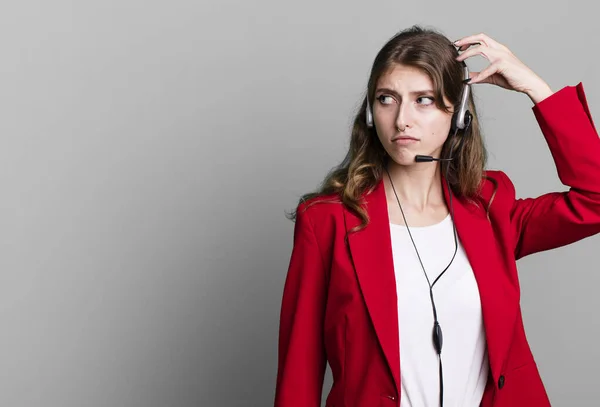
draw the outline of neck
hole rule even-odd
[[[440,162],[435,162],[415,163],[409,166],[400,165],[391,160],[387,164],[388,175],[384,170],[384,182],[386,189],[391,197],[395,200],[394,189],[403,206],[409,206],[420,212],[427,210],[433,207],[445,206],[445,204],[441,182]],[[390,183],[390,177],[393,184],[393,189]]]

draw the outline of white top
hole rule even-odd
[[[488,375],[488,357],[478,287],[471,267],[458,238],[458,251],[452,264],[432,288],[439,322],[443,332],[443,344],[441,355],[443,369],[444,407],[479,407],[483,395]],[[398,302],[401,384],[400,407],[430,407],[439,406],[439,364],[432,337],[434,319],[428,284],[406,227],[390,223],[391,236]],[[431,284],[450,262],[455,249],[452,220],[449,214],[441,223],[423,227],[409,227]]]

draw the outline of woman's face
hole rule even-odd
[[[417,68],[398,64],[380,77],[376,89],[373,105],[373,113],[375,126],[379,139],[390,157],[397,163],[401,165],[414,165],[416,155],[430,155],[434,157],[439,157],[444,143],[450,131],[452,113],[447,113],[437,108],[434,102],[433,84],[429,76]],[[444,97],[445,106],[451,106],[450,102]]]

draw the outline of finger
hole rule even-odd
[[[481,55],[490,61],[490,58],[493,54],[495,50],[492,49],[484,45],[477,45],[468,49],[455,58],[458,61],[463,61],[468,58],[477,55]]]
[[[498,68],[499,67],[495,64],[491,64],[483,70],[479,72],[473,73],[475,74],[471,77],[471,81],[469,81],[469,84],[476,83],[489,83],[493,84],[493,81],[491,81],[490,77],[497,72]]]
[[[474,78],[480,73],[478,72],[470,71],[469,74],[469,78],[468,82],[465,80],[463,80],[463,83],[468,83],[470,84],[473,79]]]
[[[462,45],[458,47],[458,51],[465,51],[467,49],[472,46],[479,45],[482,43],[476,42],[474,43],[470,43]]]
[[[504,46],[487,35],[483,33],[468,36],[460,39],[453,43],[456,46],[475,43],[481,43],[486,45],[491,48],[501,48]]]
[[[483,44],[488,45],[480,33],[475,35],[473,35],[462,38],[454,42],[453,44],[458,47],[468,46],[474,44]]]
[[[475,78],[479,75],[480,75],[480,72],[469,71],[469,81],[463,80],[463,83],[467,83],[470,84],[474,82]],[[479,80],[476,82],[480,83],[484,83],[486,82],[485,78],[484,80]]]

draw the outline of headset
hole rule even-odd
[[[446,178],[450,199],[450,211],[452,218],[454,237],[455,251],[449,263],[433,282],[433,285],[430,281],[409,228],[397,194],[391,179],[389,172],[385,166],[384,167],[390,179],[390,183],[397,200],[408,232],[419,261],[429,286],[429,292],[432,305],[433,316],[434,322],[432,336],[434,347],[438,355],[439,367],[439,401],[440,407],[443,407],[443,373],[441,355],[443,340],[442,329],[437,317],[437,310],[435,304],[433,293],[433,287],[451,265],[458,251],[458,240],[454,216],[452,192],[448,178],[449,164],[455,157],[439,158],[435,158],[431,156],[421,155],[416,155],[415,160],[417,162],[446,161],[448,165],[446,167]],[[465,62],[462,61],[464,77],[463,83],[464,83],[459,106],[455,111],[452,118],[451,129],[453,133],[453,137],[456,137],[458,130],[462,130],[463,134],[460,140],[457,152],[461,148],[467,131],[470,127],[473,117],[471,113],[468,109],[468,103],[470,92],[470,86],[467,80],[469,79],[469,70]],[[373,115],[367,94],[366,119],[366,125],[370,128],[374,127],[373,122]]]

